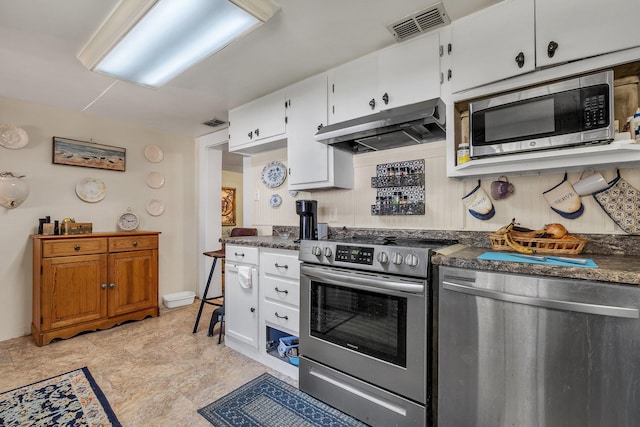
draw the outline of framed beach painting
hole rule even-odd
[[[222,215],[222,226],[236,226],[236,188],[228,187],[222,187],[222,203],[221,207]]]
[[[126,163],[126,149],[124,148],[99,144],[91,142],[80,141],[58,137],[53,137],[53,163],[57,164],[95,168],[119,171],[125,171]]]

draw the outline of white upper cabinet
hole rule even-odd
[[[375,103],[373,109],[370,104],[377,94],[377,52],[362,57],[333,69],[329,73],[329,123],[337,123],[369,114],[375,111]]]
[[[387,48],[362,57],[329,71],[329,123],[337,123],[391,108],[440,97],[440,77],[439,32],[434,32]]]
[[[229,151],[245,151],[249,152],[259,146],[277,140],[285,138],[286,125],[285,120],[285,90],[279,90],[229,111]]]
[[[457,92],[535,70],[534,21],[534,0],[506,0],[502,2],[452,23],[451,82],[452,92]]]
[[[353,188],[353,173],[352,154],[343,152],[336,153],[334,148],[314,140],[319,127],[327,125],[327,75],[323,73],[297,83],[287,88],[287,152],[289,169],[288,186],[289,190],[302,190],[332,187]],[[336,168],[336,162],[340,163],[341,167]]]
[[[378,90],[375,98],[378,111],[440,97],[440,58],[439,54],[440,42],[439,32],[434,32],[418,38],[407,41],[381,51],[378,56]]]
[[[609,0],[605,2],[598,0],[536,0],[536,53],[538,66],[546,66],[629,48],[640,46],[640,4],[635,0]]]

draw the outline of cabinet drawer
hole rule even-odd
[[[295,282],[280,280],[270,277],[265,276],[262,280],[260,286],[264,296],[264,298],[284,303],[289,304],[295,307],[299,307],[299,283]]]
[[[267,252],[262,254],[261,263],[260,267],[267,277],[270,275],[283,277],[299,281],[300,271],[300,264],[297,255],[287,255]]]
[[[225,259],[226,262],[238,262],[256,265],[259,263],[259,252],[257,247],[239,246],[235,246],[226,244]]]
[[[150,236],[139,236],[113,237],[109,238],[109,252],[117,252],[137,250],[158,249],[158,238],[156,235]]]
[[[263,301],[261,310],[263,311],[264,320],[269,323],[278,327],[283,327],[296,334],[299,332],[299,310],[281,305],[273,302]]]
[[[83,255],[103,253],[107,252],[107,238],[84,238],[82,239],[67,239],[56,241],[47,241],[43,242],[43,257],[52,257],[76,255]]]

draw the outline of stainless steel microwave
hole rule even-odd
[[[523,90],[471,103],[469,109],[470,153],[472,158],[476,158],[538,150],[560,148],[577,145],[606,142],[610,142],[614,137],[613,103],[614,97],[613,71],[610,70]]]

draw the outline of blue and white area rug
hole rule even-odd
[[[216,427],[280,427],[284,426],[325,427],[367,427],[363,423],[312,397],[269,374],[265,373],[205,407],[198,410],[200,414]]]
[[[22,427],[35,426],[62,426],[66,427],[77,426],[116,427],[121,426],[104,395],[89,372],[87,367],[72,371],[36,383],[9,391],[0,393],[0,426]]]

